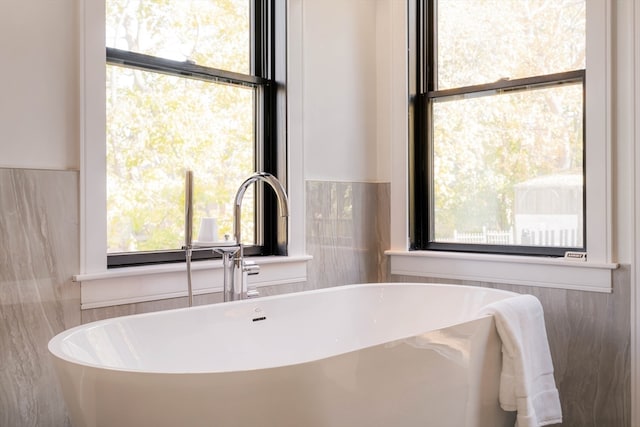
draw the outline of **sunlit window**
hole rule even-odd
[[[415,117],[415,159],[413,247],[420,248],[468,251],[552,255],[585,248],[584,152],[586,0],[531,1],[511,0],[438,0],[419,2],[423,19],[419,43],[424,44],[418,59],[422,71],[417,78]]]
[[[114,255],[137,254],[136,258],[118,256],[116,265],[181,259],[179,251],[184,241],[184,178],[186,169],[194,171],[194,234],[202,218],[215,218],[217,232],[213,240],[222,240],[232,234],[232,200],[240,183],[256,170],[266,170],[265,158],[275,147],[271,137],[273,114],[269,114],[270,75],[262,75],[270,60],[271,50],[254,40],[269,40],[257,35],[268,31],[269,14],[253,4],[253,0],[204,0],[182,1],[147,0],[106,0],[107,77],[106,82],[107,124],[107,221],[109,264],[113,265]],[[243,204],[243,244],[259,246],[263,243],[261,208],[254,191],[249,190]]]

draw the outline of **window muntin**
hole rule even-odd
[[[509,2],[441,0],[437,1],[417,2],[418,12],[414,146],[412,245],[413,249],[430,249],[539,255],[561,255],[567,250],[584,250],[586,242],[584,212],[584,69],[585,58],[585,2],[572,0],[564,2]],[[554,21],[569,35],[550,44],[559,29],[548,26]],[[542,23],[534,25],[520,15],[532,16],[532,9]],[[530,56],[540,51],[539,66]]]
[[[184,256],[179,249],[184,241],[184,171],[191,168],[195,174],[194,203],[194,229],[197,233],[200,218],[213,216],[219,220],[219,238],[232,232],[232,198],[241,181],[258,169],[277,173],[277,153],[274,85],[268,78],[278,72],[272,63],[275,54],[274,39],[270,33],[275,27],[274,10],[282,5],[269,8],[260,0],[250,5],[246,0],[215,0],[195,2],[126,2],[107,0],[107,11],[124,10],[124,16],[107,16],[107,39],[111,35],[115,46],[132,46],[134,50],[128,51],[107,46],[107,194],[108,263],[109,267],[181,260]],[[252,190],[246,193],[243,205],[243,243],[254,246],[255,250],[248,248],[244,253],[269,254],[285,250],[270,198]],[[215,20],[225,21],[228,16],[218,11],[246,10],[254,15],[242,21],[251,22],[255,27],[221,25],[228,34],[226,39],[201,37],[209,30],[190,31],[190,26],[217,26]],[[209,53],[201,64],[195,54],[180,60],[169,58],[169,51],[178,52],[190,35],[197,35],[190,42],[194,52]],[[194,5],[215,12],[209,17],[201,10],[201,15],[182,24],[176,17],[192,14]],[[195,259],[212,257],[208,252],[194,254]],[[208,61],[229,69],[219,69],[209,65]],[[225,61],[215,63],[221,56]]]

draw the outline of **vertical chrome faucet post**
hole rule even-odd
[[[193,247],[192,237],[193,223],[193,172],[187,169],[185,177],[185,238],[184,247],[186,263],[188,292],[188,303],[190,308],[193,304],[193,292],[192,285],[191,262]]]
[[[232,301],[236,299],[233,294],[234,290],[233,284],[234,282],[234,274],[235,270],[234,265],[235,262],[234,257],[240,249],[238,245],[233,246],[214,248],[214,251],[220,254],[222,258],[223,272],[223,301]]]

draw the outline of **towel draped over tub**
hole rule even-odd
[[[505,299],[486,306],[482,313],[494,315],[497,330],[502,342],[503,357],[499,396],[500,406],[507,411],[517,411],[516,427],[536,427],[562,423],[562,415],[558,391],[553,376],[553,366],[545,326],[543,309],[538,299],[531,295],[522,295],[517,297]]]

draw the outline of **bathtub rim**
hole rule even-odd
[[[190,307],[182,307],[143,313],[131,314],[94,321],[67,329],[57,334],[48,342],[47,349],[51,357],[61,362],[68,363],[84,369],[88,368],[115,372],[156,375],[185,375],[224,374],[236,372],[247,372],[265,369],[273,369],[307,363],[327,358],[323,357],[310,360],[302,360],[293,364],[225,371],[205,370],[173,371],[160,371],[148,369],[139,369],[108,366],[89,362],[72,357],[65,353],[61,346],[65,339],[79,331],[99,327],[112,322],[117,319],[138,318],[152,317],[171,312],[183,312],[191,310],[205,310],[215,306],[220,306],[221,302]],[[499,289],[476,286],[440,283],[404,282],[385,282],[381,283],[366,283],[343,285],[298,292],[260,297],[261,298],[225,302],[223,307],[232,307],[236,305],[243,305],[276,299],[285,299],[294,298],[300,294],[311,295],[365,287],[405,286],[410,287],[416,287],[449,288],[453,287],[486,292],[498,295],[502,295],[506,298],[518,296],[518,293]],[[470,317],[461,322],[457,322],[441,326],[432,330],[440,330],[452,326],[486,317],[491,317],[491,314],[480,314],[484,306],[478,308],[477,313],[472,313]],[[360,348],[348,350],[334,355],[343,354],[379,345],[383,343],[364,346]],[[407,339],[415,334],[409,334],[405,336],[399,336],[391,341]]]

